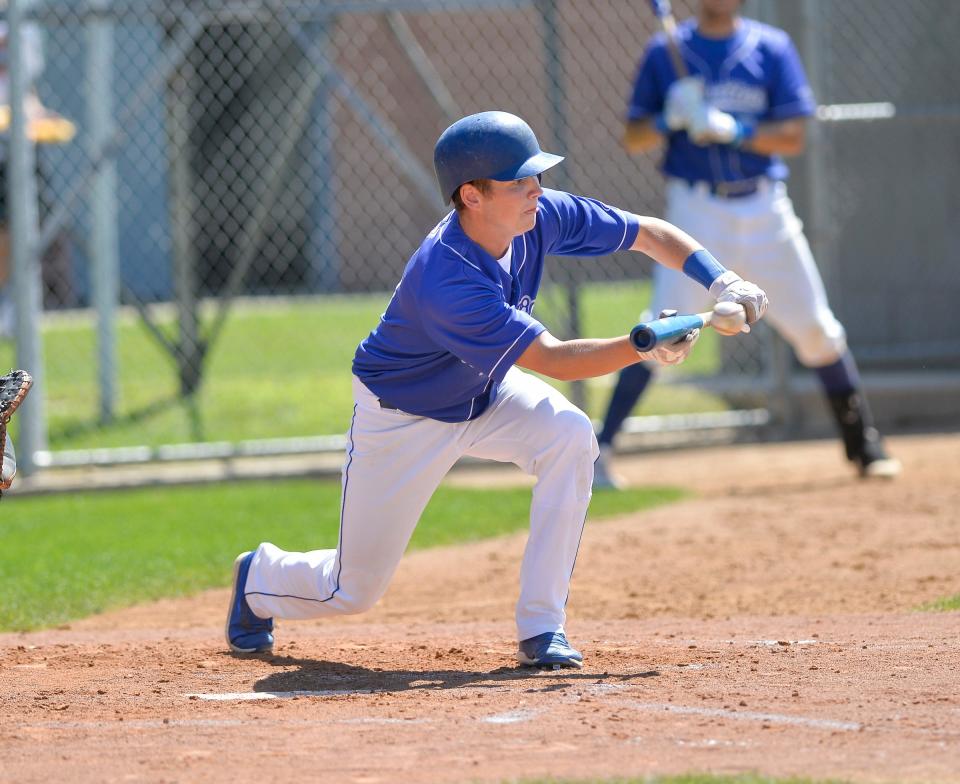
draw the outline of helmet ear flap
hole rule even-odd
[[[527,123],[515,115],[497,110],[467,116],[454,123],[441,134],[434,148],[434,164],[442,197],[446,202],[454,200],[460,186],[468,182],[485,179],[507,181],[540,174],[563,160],[563,157],[542,151],[534,133]]]

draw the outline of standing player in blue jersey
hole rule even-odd
[[[691,237],[663,220],[641,217],[591,199],[540,187],[540,174],[564,159],[542,151],[531,128],[520,118],[504,112],[485,112],[460,119],[439,136],[433,158],[443,196],[456,207],[427,236],[411,258],[378,326],[358,345],[353,364],[354,407],[343,474],[339,541],[336,549],[287,553],[269,542],[237,557],[226,633],[230,649],[241,654],[271,650],[273,618],[308,618],[360,612],[370,608],[385,591],[425,506],[448,471],[464,455],[512,463],[538,478],[532,494],[529,537],[522,563],[516,616],[521,664],[545,667],[581,667],[582,657],[565,638],[565,605],[590,498],[597,444],[590,419],[554,388],[522,368],[562,380],[604,375],[646,358],[673,364],[685,359],[699,333],[640,356],[627,337],[559,341],[532,315],[547,255],[599,256],[626,249],[639,251],[694,278],[720,302],[740,302],[752,323],[766,312],[765,292],[725,268]]]
[[[798,155],[804,148],[806,118],[815,112],[814,99],[795,48],[786,32],[739,16],[740,0],[702,0],[698,17],[678,26],[677,43],[689,75],[678,79],[663,34],[653,37],[643,57],[629,105],[623,146],[631,153],[640,153],[667,142],[662,169],[667,179],[666,219],[703,241],[711,250],[763,287],[773,302],[768,321],[789,342],[802,364],[815,370],[840,429],[847,457],[864,477],[894,477],[900,470],[899,462],[887,457],[867,404],[856,365],[847,347],[844,329],[829,308],[824,286],[784,185],[788,172],[781,156]],[[601,453],[595,472],[595,487],[616,487],[620,483],[609,466],[614,438],[652,378],[649,364],[634,364],[621,371],[599,437]],[[659,265],[654,269],[652,311],[668,306],[686,314],[701,310],[702,292],[674,270]]]

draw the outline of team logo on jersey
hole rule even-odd
[[[517,309],[531,314],[536,301],[528,295],[523,295],[516,306]]]
[[[766,90],[762,86],[747,84],[743,82],[731,80],[707,86],[707,99],[710,104],[723,111],[731,113],[756,114],[761,114],[765,112],[768,106]]]

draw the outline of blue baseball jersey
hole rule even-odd
[[[535,228],[512,239],[509,274],[497,261],[464,233],[455,210],[447,215],[427,236],[411,258],[378,326],[357,347],[352,372],[383,401],[409,413],[448,422],[461,422],[479,417],[495,397],[499,381],[545,327],[532,314],[540,285],[546,255],[600,256],[633,246],[639,229],[638,217],[592,199],[545,188],[539,201]]]
[[[812,115],[815,110],[814,98],[797,52],[788,34],[782,30],[742,17],[735,33],[726,39],[706,38],[697,32],[695,18],[678,25],[678,45],[690,75],[703,77],[707,102],[749,124]],[[692,181],[727,182],[766,176],[772,179],[786,179],[788,170],[781,157],[756,154],[727,145],[697,146],[682,132],[670,133],[662,169],[668,175]],[[651,40],[642,59],[628,108],[628,120],[639,120],[663,111],[667,89],[677,78],[663,34],[659,34]]]

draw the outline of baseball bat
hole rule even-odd
[[[637,351],[648,352],[664,343],[676,342],[693,330],[708,326],[715,326],[721,334],[731,335],[741,331],[746,323],[746,314],[742,306],[731,303],[719,303],[715,310],[696,314],[670,316],[652,321],[638,324],[630,331],[630,340]]]
[[[650,4],[654,14],[658,19],[665,34],[668,49],[677,78],[681,79],[689,74],[679,49],[676,34],[676,25],[671,6],[670,0],[650,0]]]

